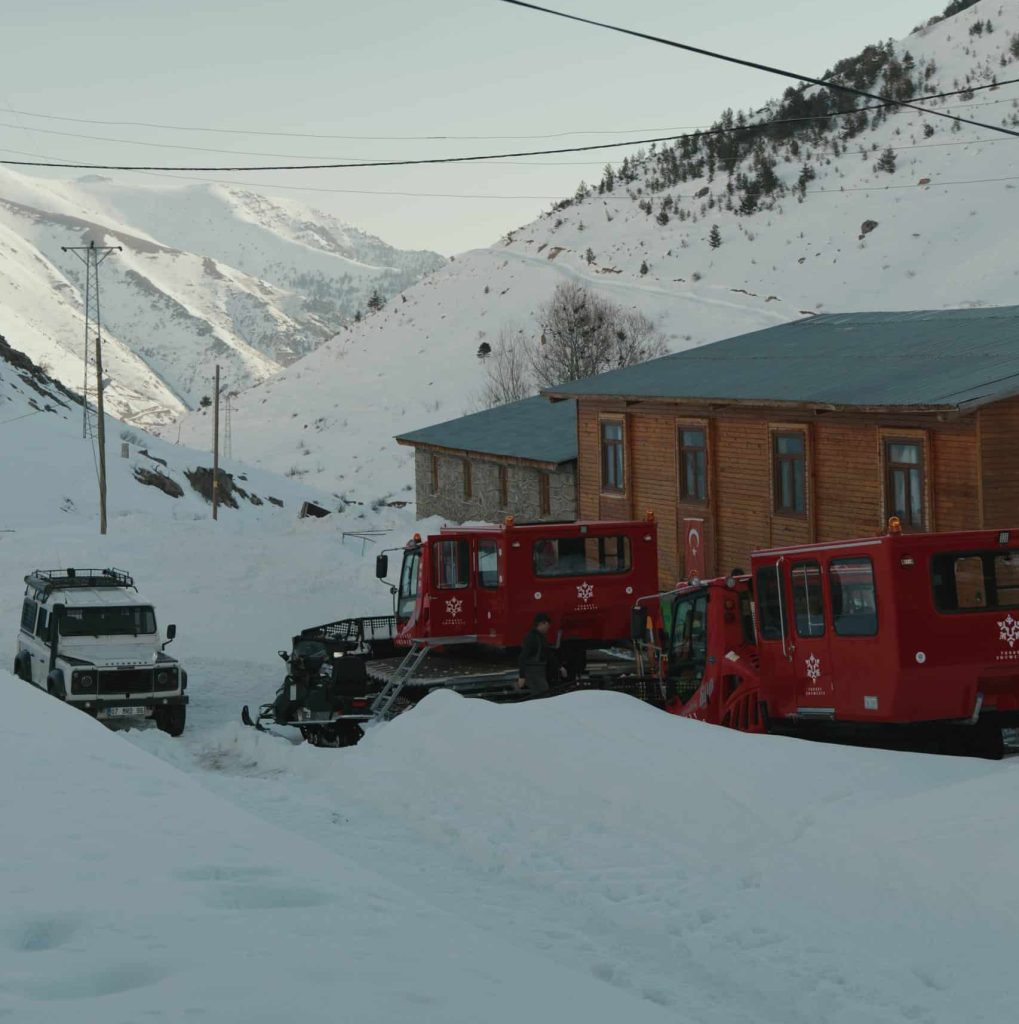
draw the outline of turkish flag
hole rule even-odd
[[[685,573],[688,578],[695,576],[703,578],[706,572],[706,559],[705,550],[706,542],[703,518],[683,518],[684,546],[684,559]]]

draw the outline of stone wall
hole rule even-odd
[[[546,471],[527,464],[477,456],[469,459],[418,448],[415,454],[415,476],[417,517],[439,516],[454,524],[469,521],[499,522],[510,514],[523,521],[552,520],[572,520],[576,518],[576,463],[561,464],[556,470]],[[550,509],[542,516],[540,505],[540,478],[548,476]],[[503,508],[499,498],[499,467],[504,467],[507,473],[507,500]],[[471,497],[464,497],[464,466],[470,461]],[[438,488],[433,488],[432,457],[438,463]]]

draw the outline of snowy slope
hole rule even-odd
[[[141,424],[164,423],[197,403],[209,390],[212,363],[222,363],[225,386],[231,390],[257,383],[319,345],[365,304],[373,288],[388,296],[444,261],[433,253],[403,253],[311,210],[224,187],[124,187],[91,177],[77,182],[44,181],[0,169],[0,332],[16,338],[29,354],[66,383],[81,387],[83,330],[82,309],[83,267],[60,247],[89,243],[121,245],[124,250],[104,263],[101,281],[111,411]]]
[[[0,530],[14,534],[27,527],[77,524],[91,531],[98,527],[98,498],[96,454],[92,438],[83,438],[80,398],[46,375],[24,354],[14,349],[0,335]],[[115,532],[119,523],[139,514],[152,515],[157,533],[168,521],[206,519],[211,515],[210,503],[189,477],[189,473],[201,489],[203,475],[211,482],[212,457],[210,451],[178,447],[108,416],[106,425],[109,529]],[[224,523],[237,518],[249,521],[290,522],[306,499],[334,506],[328,495],[263,470],[252,469],[232,459],[222,459],[220,465],[240,491],[232,492],[221,513]]]
[[[685,158],[687,181],[672,180],[666,170],[681,151],[652,153],[615,170],[611,189],[589,187],[490,248],[465,254],[271,380],[239,396],[235,417],[237,450],[250,460],[368,500],[397,492],[411,480],[410,453],[391,442],[391,435],[468,412],[482,386],[483,366],[475,356],[481,341],[495,342],[504,326],[536,337],[535,312],[563,279],[579,279],[617,304],[640,309],[660,326],[675,350],[821,311],[1015,303],[1019,276],[1012,254],[1019,215],[1019,175],[1015,170],[1015,140],[907,110],[892,110],[847,139],[843,119],[810,122],[784,141],[767,140],[739,151],[731,178],[703,147]],[[870,50],[841,74],[877,91],[888,87],[896,68],[907,68],[920,95],[1019,76],[1019,5],[983,0],[968,10],[924,28],[886,50]],[[970,117],[1011,125],[1019,121],[1019,86],[1012,85],[936,104]],[[759,195],[757,159],[767,160],[777,182],[770,194]],[[184,420],[184,438],[205,434],[207,414],[198,413]],[[895,173],[874,169],[887,147],[895,147]],[[777,101],[744,119],[761,120],[783,114]],[[745,192],[755,193],[754,212],[739,212]],[[802,194],[796,186],[806,164],[813,175]],[[971,34],[970,27],[991,20],[993,31]],[[708,236],[716,225],[721,244],[713,249]]]

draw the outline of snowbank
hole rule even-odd
[[[257,787],[223,777],[214,784],[264,814],[371,865],[384,856],[393,877],[428,891],[430,898],[491,928],[494,913],[502,936],[536,942],[545,956],[702,1022],[924,1022],[1003,1021],[1013,1017],[1019,897],[1010,883],[1019,828],[1011,814],[1018,764],[996,763],[819,745],[772,737],[747,736],[671,717],[621,695],[591,693],[502,708],[440,692],[348,751],[315,752],[229,726],[209,740],[227,774],[260,776]],[[342,839],[319,823],[331,810],[343,817]],[[167,752],[173,741],[151,732],[140,741]],[[285,793],[300,793],[300,814],[281,806]]]
[[[175,769],[149,756],[84,716],[0,672],[6,714],[0,727],[0,769],[8,784],[0,788],[0,884],[5,895],[0,930],[0,1015],[20,1024],[158,1019],[225,1022],[336,1021],[518,1022],[522,1020],[652,1021],[675,1017],[482,933],[379,877],[230,806]]]

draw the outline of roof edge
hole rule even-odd
[[[499,461],[516,464],[524,464],[544,469],[556,469],[560,466],[577,461],[578,455],[558,461],[559,462],[504,454],[475,449],[456,448],[433,443],[409,440],[404,437],[398,436],[394,438],[398,444],[413,448],[439,452],[457,457],[465,458],[474,456],[483,457],[493,461]]]

